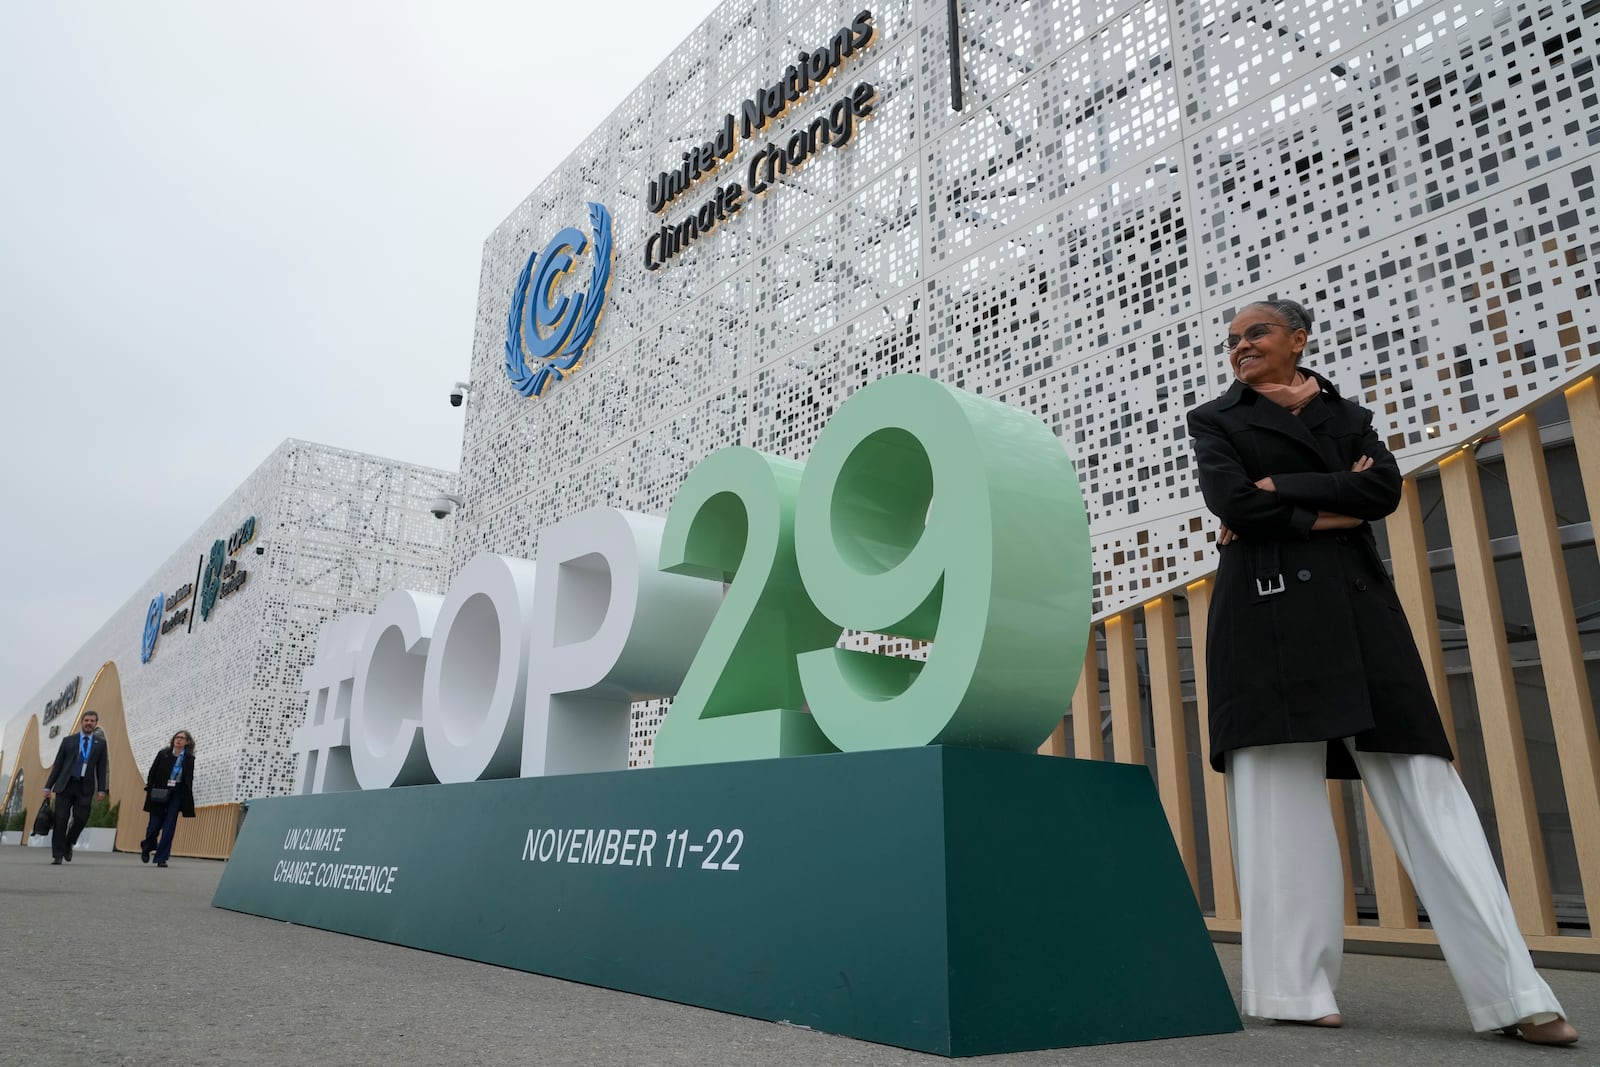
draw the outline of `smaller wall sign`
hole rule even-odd
[[[153,657],[161,637],[179,628],[191,625],[191,614],[197,606],[201,618],[208,620],[219,598],[226,597],[244,586],[249,572],[240,568],[237,560],[230,558],[255,539],[257,532],[257,518],[251,515],[226,540],[216,539],[202,562],[203,570],[198,589],[195,582],[186,582],[170,593],[158,593],[151,601],[147,610],[141,644],[141,663],[148,663]]]
[[[81,682],[81,676],[77,676],[66,686],[58,697],[47,703],[41,720],[41,724],[48,724],[76,703]]]

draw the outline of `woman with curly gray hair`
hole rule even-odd
[[[1579,1038],[1550,989],[1534,968],[1474,808],[1452,764],[1453,754],[1400,603],[1383,564],[1370,526],[1399,505],[1402,474],[1365,408],[1342,397],[1328,379],[1299,366],[1313,328],[1310,313],[1292,300],[1248,304],[1231,320],[1224,348],[1236,379],[1222,396],[1192,410],[1187,417],[1202,495],[1224,525],[1206,642],[1211,764],[1227,776],[1227,798],[1242,912],[1243,1009],[1246,1014],[1323,1026],[1342,1025],[1335,997],[1343,949],[1343,871],[1324,778],[1360,778],[1422,900],[1477,1030],[1497,1030],[1538,1044],[1569,1044]]]

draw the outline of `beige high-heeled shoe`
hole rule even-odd
[[[1530,1043],[1545,1045],[1569,1045],[1578,1041],[1579,1035],[1575,1028],[1565,1018],[1559,1017],[1543,1023],[1533,1023],[1525,1021],[1500,1029],[1502,1034],[1509,1037],[1518,1037]]]
[[[1337,1012],[1314,1019],[1298,1020],[1287,1020],[1281,1019],[1273,1021],[1280,1023],[1294,1025],[1313,1026],[1327,1028],[1337,1028],[1342,1027],[1342,1016]]]

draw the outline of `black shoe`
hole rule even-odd
[[[160,868],[167,868],[168,864],[164,862],[159,862],[155,865]]]
[[[59,857],[53,857],[51,864],[54,865],[59,865],[64,861]]]
[[[71,862],[73,858],[73,850],[69,847],[65,852],[63,857],[67,862]]]
[[[148,846],[141,845],[140,854],[141,863],[148,863],[150,859],[151,850]]]

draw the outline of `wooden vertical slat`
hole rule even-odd
[[[1041,744],[1038,749],[1038,754],[1051,756],[1064,757],[1066,753],[1066,721],[1064,716],[1056,724],[1050,735]]]
[[[177,856],[216,859],[226,859],[230,856],[239,825],[240,806],[236,803],[197,806],[194,818],[180,818],[173,842],[172,855]],[[128,851],[134,851],[138,847],[136,842]]]
[[[1415,479],[1406,479],[1403,483],[1400,505],[1386,521],[1386,531],[1391,551],[1395,586],[1406,615],[1447,735],[1453,748],[1456,744],[1453,716],[1438,624],[1437,608],[1427,549],[1418,489]]]
[[[1329,780],[1326,785],[1337,838],[1344,880],[1344,909],[1346,926],[1359,925],[1359,917],[1354,894],[1354,875],[1350,844],[1351,838],[1344,800],[1346,783],[1342,780]]]
[[[1112,733],[1113,755],[1116,762],[1141,764],[1145,761],[1139,697],[1133,613],[1129,611],[1105,619],[1107,657],[1112,715]]]
[[[1174,606],[1171,596],[1164,596],[1145,604],[1145,619],[1156,755],[1156,776],[1159,795],[1186,870],[1197,898],[1199,893],[1198,865],[1188,766],[1188,757]]]
[[[1206,803],[1206,811],[1215,914],[1218,919],[1238,920],[1240,911],[1228,819],[1225,776],[1210,769],[1209,712],[1207,695],[1206,644],[1211,594],[1211,579],[1205,579],[1189,585],[1186,590],[1188,599],[1192,656],[1194,665],[1198,731],[1202,750],[1202,772]]]
[[[1454,748],[1453,720],[1448,701],[1448,691],[1418,490],[1415,478],[1403,481],[1400,504],[1385,522],[1391,552],[1396,590],[1402,604],[1445,730]],[[1420,924],[1415,889],[1399,861],[1390,838],[1366,789],[1361,789],[1380,927],[1395,929],[1416,929]]]
[[[1595,377],[1590,377],[1569,388],[1565,394],[1583,486],[1589,507],[1591,522],[1600,521],[1600,384]]]
[[[1369,856],[1372,862],[1374,895],[1377,903],[1380,927],[1393,929],[1419,928],[1420,923],[1414,887],[1402,866],[1368,792],[1364,787],[1361,791],[1363,799]]]
[[[1507,645],[1498,585],[1494,572],[1476,458],[1469,449],[1442,459],[1440,472],[1449,523],[1502,856],[1511,900],[1521,929],[1527,935],[1543,935],[1555,932],[1555,919],[1521,721]]]
[[[1525,414],[1501,428],[1504,456],[1553,729],[1588,915],[1600,915],[1600,748],[1589,685],[1576,626],[1570,586],[1560,543],[1543,446],[1534,417]]]
[[[1084,666],[1074,693],[1072,705],[1074,756],[1079,759],[1104,760],[1104,738],[1102,730],[1103,715],[1099,687],[1099,665],[1095,630],[1091,626],[1086,650]]]

